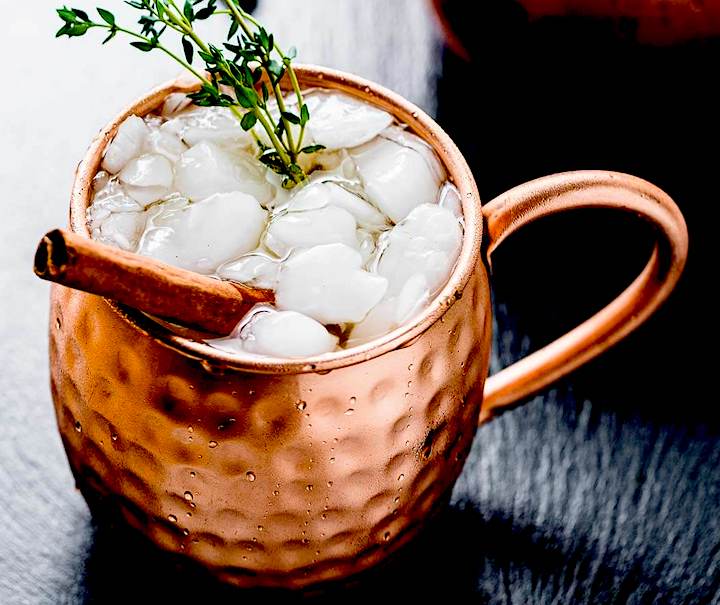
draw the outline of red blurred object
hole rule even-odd
[[[496,8],[489,10],[483,9],[484,15],[480,15],[477,8],[470,9],[475,17],[490,16],[496,11],[510,10],[514,7],[526,13],[529,22],[547,18],[588,18],[607,23],[624,36],[630,31],[634,40],[641,44],[663,46],[710,38],[720,35],[720,0],[508,0],[497,2],[489,1]],[[467,46],[457,28],[452,26],[455,16],[474,5],[455,0],[433,0],[433,4],[445,31],[448,45],[454,52],[464,58],[469,57]]]

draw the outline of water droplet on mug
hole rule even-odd
[[[333,481],[328,481],[327,484],[328,487],[332,487],[333,485]]]
[[[396,496],[394,499],[394,503],[398,504],[400,499],[399,496]]]
[[[333,464],[334,464],[336,460],[335,457],[331,457],[329,460],[330,463]]]
[[[353,408],[349,408],[345,411],[345,415],[349,415],[348,416],[353,414],[355,410]]]
[[[55,321],[57,330],[60,330],[62,326],[61,321],[59,317],[57,317]]]
[[[81,433],[82,431],[82,427],[80,422],[76,420],[75,424],[75,428],[76,432]]]
[[[171,514],[167,517],[170,522],[175,523],[177,522],[177,518],[175,515]]]
[[[280,492],[278,490],[274,490],[273,493],[274,496],[278,496]]]
[[[190,475],[191,478],[195,478],[196,476],[196,472],[191,470]]]
[[[408,365],[408,371],[412,371],[414,366],[412,363]]]
[[[257,528],[258,531],[261,532],[265,529],[264,528],[262,525],[258,525]]]
[[[208,443],[209,448],[213,449],[217,447],[219,442],[212,440]]]
[[[112,433],[111,436],[112,441],[117,441],[118,439],[118,435],[116,433]]]
[[[401,473],[398,477],[397,481],[403,481],[405,476]]]
[[[311,484],[309,484],[305,486],[306,491],[312,491],[314,486]]]
[[[226,430],[229,426],[230,425],[235,422],[235,418],[230,418],[226,421],[218,424],[217,429],[217,430],[221,431]]]
[[[187,431],[191,433],[195,430],[194,429],[192,425],[190,425],[187,427]]]
[[[301,400],[296,404],[296,408],[301,412],[304,411],[307,405],[307,402],[303,400]]]
[[[182,532],[184,536],[188,536],[190,532],[189,531],[188,529],[183,529],[183,532]]]
[[[256,480],[256,476],[254,472],[250,471],[247,471],[246,474],[246,480],[252,482]]]
[[[187,501],[192,501],[193,499],[193,495],[190,491],[186,491],[184,494],[184,499]]]

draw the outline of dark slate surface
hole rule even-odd
[[[720,603],[720,426],[711,416],[717,404],[713,366],[717,356],[717,305],[709,291],[717,277],[716,258],[718,99],[713,91],[720,51],[713,43],[668,50],[634,48],[631,35],[617,43],[602,24],[546,22],[529,27],[510,1],[454,2],[455,9],[475,11],[457,19],[477,58],[471,66],[441,54],[428,10],[421,0],[309,0],[302,11],[288,17],[293,0],[265,0],[258,10],[284,37],[293,36],[305,59],[356,71],[397,89],[436,114],[470,158],[484,200],[521,181],[557,170],[592,167],[631,171],[658,183],[676,198],[688,218],[692,256],[679,290],[656,317],[607,355],[520,407],[482,428],[448,510],[395,561],[353,585],[320,599],[445,597],[455,602],[524,603]],[[66,195],[74,166],[93,132],[125,102],[174,71],[163,60],[134,54],[120,45],[98,52],[90,42],[54,43],[50,2],[4,8],[8,26],[0,44],[9,74],[27,92],[43,73],[42,95],[0,95],[0,181],[9,218],[1,222],[0,406],[0,604],[171,602],[224,603],[267,601],[269,595],[234,591],[184,571],[124,533],[95,528],[70,476],[55,429],[47,382],[45,333],[47,288],[29,275],[33,247],[43,231],[64,221]],[[496,253],[494,281],[498,322],[496,365],[504,365],[548,341],[614,296],[644,263],[651,235],[628,221],[603,212],[551,219],[515,237]],[[7,51],[28,44],[29,65],[7,59]]]

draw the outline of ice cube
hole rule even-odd
[[[199,202],[163,204],[152,216],[140,243],[138,252],[183,268],[206,274],[214,272],[221,263],[236,258],[256,248],[266,224],[267,213],[252,196],[238,192],[213,195]]]
[[[94,186],[100,186],[104,180],[105,184],[97,189],[92,204],[88,207],[87,214],[88,220],[100,220],[108,216],[114,212],[135,212],[143,210],[143,206],[127,195],[122,186],[116,177],[107,180],[101,177],[104,173],[100,172],[94,181]]]
[[[107,148],[102,164],[103,169],[112,174],[116,174],[122,170],[128,162],[140,154],[149,131],[148,127],[142,119],[132,114],[120,125],[114,138]]]
[[[362,146],[350,151],[355,161],[369,199],[396,224],[407,216],[412,209],[421,204],[435,202],[444,176],[442,169],[434,158],[432,151],[421,139],[409,133],[398,134],[395,130],[388,129],[396,141],[382,135]]]
[[[125,190],[130,196],[141,204],[147,205],[156,201],[168,194],[174,179],[172,163],[165,157],[158,154],[146,154],[129,161],[119,174],[119,179],[125,186]]]
[[[459,221],[451,211],[436,204],[423,204],[412,210],[406,219],[381,236],[380,249],[382,250],[377,265],[377,272],[389,279],[389,290],[391,294],[400,293],[407,280],[418,272],[425,276],[428,290],[433,293],[446,282],[459,253],[463,235]]]
[[[254,354],[278,357],[295,358],[314,356],[333,351],[337,347],[338,339],[329,333],[322,324],[307,316],[293,311],[269,311],[257,313],[244,327],[240,334],[243,349]]]
[[[158,154],[146,154],[136,158],[132,159],[122,170],[119,174],[120,181],[127,185],[143,187],[158,186],[169,188],[173,181],[173,170],[171,162],[163,156]]]
[[[313,141],[324,146],[329,150],[355,147],[369,141],[386,128],[392,123],[393,117],[388,112],[348,95],[337,93],[314,92],[306,96],[306,102],[309,106],[311,118],[307,125],[307,129]]]
[[[428,304],[430,296],[427,281],[424,274],[418,273],[410,277],[396,296],[388,295],[370,311],[364,320],[356,324],[351,331],[346,346],[355,346],[381,336],[397,328],[411,319]]]
[[[332,206],[344,209],[353,216],[358,226],[371,230],[381,230],[389,228],[390,224],[386,217],[370,203],[345,188],[337,182],[328,181],[324,182],[314,182],[300,189],[291,199],[287,206],[288,210],[293,211],[316,209]]]
[[[175,168],[175,188],[182,194],[193,200],[200,200],[216,193],[226,193],[236,191],[251,195],[263,205],[273,198],[273,189],[266,179],[266,168],[248,154],[231,154],[212,143],[201,142],[183,153]]]
[[[459,191],[453,184],[448,182],[443,187],[441,190],[438,203],[442,207],[447,209],[462,222],[463,218],[462,200]]]
[[[237,150],[253,145],[253,139],[251,134],[243,130],[238,119],[228,108],[218,107],[194,107],[181,113],[163,125],[162,130],[171,132],[178,136],[189,145],[193,146],[201,142],[210,142],[229,150]]]
[[[390,126],[381,133],[381,136],[398,144],[414,150],[420,154],[426,162],[432,173],[438,181],[443,182],[446,178],[446,174],[443,166],[439,159],[430,145],[421,138],[403,127],[397,126]]]
[[[143,150],[147,153],[159,154],[165,157],[174,164],[178,161],[180,157],[189,148],[178,137],[170,132],[164,131],[161,128],[151,129],[146,139]]]
[[[163,117],[170,117],[188,107],[193,101],[184,93],[176,92],[178,93],[172,93],[167,96],[163,104],[162,112],[161,113]]]
[[[363,229],[357,229],[358,249],[360,251],[363,261],[363,266],[366,266],[367,264],[372,258],[376,248],[375,238],[371,232]]]
[[[281,257],[285,256],[290,250],[298,248],[308,248],[319,244],[342,243],[354,248],[358,248],[358,240],[356,232],[356,222],[352,215],[344,209],[331,206],[311,210],[283,212],[271,220],[265,238],[265,246],[276,254]]]
[[[344,244],[337,243],[317,246],[295,253],[281,266],[276,294],[276,305],[281,310],[294,310],[305,314],[325,324],[336,324],[361,321],[373,307],[383,298],[388,286],[386,278],[372,274],[362,269],[362,256],[358,251]]]
[[[136,249],[139,239],[144,230],[146,219],[146,213],[137,211],[135,212],[119,212],[113,213],[101,220],[91,222],[91,228],[93,239],[109,245],[113,245],[125,250],[132,251]]]
[[[251,253],[229,262],[222,265],[218,268],[217,273],[220,277],[260,288],[275,289],[277,284],[278,274],[280,267],[280,262],[261,253]]]

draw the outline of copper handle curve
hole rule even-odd
[[[611,208],[631,213],[655,226],[658,238],[649,261],[640,275],[613,301],[589,319],[550,344],[487,379],[479,423],[483,423],[519,400],[541,389],[597,356],[627,335],[649,317],[668,296],[679,279],[687,258],[688,236],[686,224],[678,207],[666,193],[644,180],[626,174],[603,171],[576,171],[548,176],[521,185],[501,195],[483,207],[486,239],[484,246],[486,258],[512,233],[535,220],[568,210],[596,208]]]

